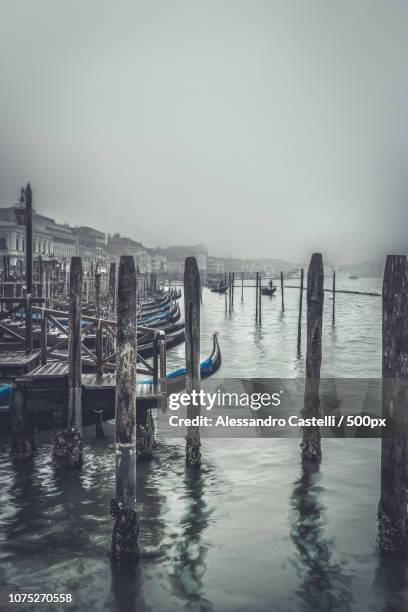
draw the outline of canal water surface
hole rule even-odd
[[[153,462],[138,466],[137,494],[141,545],[151,551],[161,551],[160,556],[143,559],[138,566],[125,569],[112,565],[108,556],[112,524],[108,506],[114,493],[113,425],[108,424],[106,440],[96,440],[93,428],[85,430],[85,461],[80,473],[58,469],[51,460],[51,434],[41,433],[38,455],[32,463],[17,467],[10,462],[7,436],[0,436],[0,583],[10,589],[23,587],[34,592],[72,592],[75,610],[130,610],[171,611],[188,610],[243,611],[400,611],[408,609],[407,564],[402,560],[380,561],[376,551],[376,513],[379,496],[380,442],[376,439],[322,439],[323,460],[319,470],[302,471],[298,439],[207,439],[202,442],[203,467],[198,475],[185,470],[183,439],[159,439]],[[262,326],[255,326],[255,288],[244,288],[244,302],[237,286],[233,313],[224,313],[224,297],[204,290],[202,312],[202,354],[210,354],[212,331],[218,331],[223,361],[218,377],[302,377],[304,373],[304,345],[300,359],[296,353],[298,290],[286,289],[284,313],[280,306],[280,295],[263,299]],[[322,377],[375,377],[381,374],[381,298],[337,294],[335,328],[331,324],[331,295],[326,293]],[[381,292],[381,279],[352,279],[338,277],[337,287]],[[169,353],[169,367],[183,365],[183,345]]]

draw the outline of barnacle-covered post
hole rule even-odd
[[[194,390],[199,391],[201,386],[200,369],[200,277],[196,259],[192,256],[185,259],[184,280],[185,329],[186,378],[186,392],[190,394]],[[199,426],[191,426],[187,427],[186,444],[186,464],[197,466],[201,464],[200,437]],[[191,405],[187,407],[187,418],[193,418],[200,414],[200,407]]]
[[[378,543],[382,553],[393,553],[406,551],[408,547],[408,524],[407,501],[408,475],[408,442],[407,438],[408,416],[408,267],[407,256],[388,255],[386,263],[383,282],[382,377],[382,407],[383,415],[387,420],[387,428],[383,431],[381,461],[381,495],[378,508]]]
[[[320,415],[320,398],[319,394],[320,384],[320,374],[322,358],[322,334],[324,291],[324,275],[322,254],[314,253],[311,258],[307,280],[307,339],[304,408],[303,415],[307,418]],[[317,425],[303,428],[302,455],[304,460],[320,461],[321,457],[320,431]]]
[[[136,317],[136,274],[133,256],[121,256],[119,268],[117,308],[117,357],[115,409],[116,413],[115,436],[116,472],[116,498],[111,500],[111,513],[114,519],[111,548],[112,558],[121,561],[125,560],[136,559],[139,555],[138,535],[139,531],[138,520],[136,512],[136,347],[137,338]]]
[[[9,420],[10,424],[11,442],[11,449],[10,454],[13,460],[20,462],[29,460],[35,455],[37,448],[36,433],[33,413],[27,410],[27,396],[24,384],[14,384]]]
[[[68,416],[67,429],[57,434],[54,443],[54,456],[63,461],[70,467],[79,467],[82,463],[82,372],[81,349],[81,324],[82,302],[82,263],[80,257],[72,257],[70,269],[69,323],[68,354],[69,369],[68,374]]]

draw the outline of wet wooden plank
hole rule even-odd
[[[39,356],[39,351],[35,351],[30,354],[26,354],[25,351],[15,351],[12,350],[8,351],[0,351],[0,367],[4,365],[10,366],[11,365],[27,365],[31,363],[35,363]]]

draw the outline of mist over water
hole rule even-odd
[[[0,81],[2,88],[0,123],[0,205],[14,203],[21,185],[30,179],[38,211],[74,225],[90,225],[106,232],[122,232],[149,246],[205,243],[213,256],[278,257],[295,262],[304,261],[317,250],[336,263],[376,258],[390,252],[407,253],[407,197],[406,178],[408,134],[405,115],[408,104],[406,27],[408,4],[383,0],[336,1],[262,0],[206,0],[142,1],[72,0],[68,4],[49,0],[7,2],[3,7],[0,25]]]

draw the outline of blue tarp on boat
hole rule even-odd
[[[0,406],[9,406],[11,405],[12,397],[13,387],[10,383],[9,385],[0,386]]]

